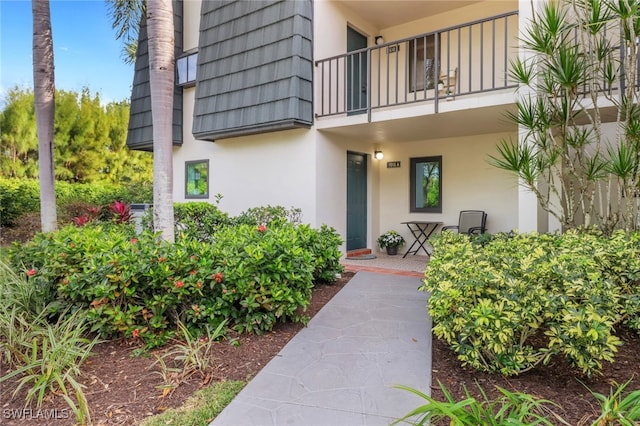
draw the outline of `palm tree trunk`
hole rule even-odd
[[[53,149],[55,106],[55,89],[53,44],[50,15],[50,7],[49,0],[32,0],[33,31],[33,68],[35,107],[37,130],[39,158],[40,204],[42,232],[49,232],[57,229],[57,223]]]
[[[147,7],[148,42],[150,69],[150,90],[152,115],[154,168],[154,227],[156,231],[161,233],[161,238],[170,242],[174,241],[173,181],[172,158],[172,129],[173,107],[174,77],[175,70],[174,57],[174,30],[172,0],[148,0]]]

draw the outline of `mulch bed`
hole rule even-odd
[[[468,368],[463,368],[445,342],[434,338],[433,345],[433,356],[431,396],[438,400],[445,400],[438,383],[441,382],[457,400],[465,399],[465,387],[477,400],[483,400],[477,386],[481,386],[492,399],[501,395],[496,387],[501,387],[511,392],[522,392],[555,402],[561,407],[549,406],[566,421],[573,425],[591,425],[600,414],[598,402],[591,394],[589,390],[609,396],[613,384],[622,384],[631,379],[631,383],[627,386],[626,391],[640,389],[640,336],[628,330],[622,330],[616,334],[626,343],[616,353],[614,363],[604,363],[602,375],[595,375],[590,378],[582,377],[561,358],[553,358],[548,366],[539,366],[535,369],[516,377],[506,377],[496,374],[481,373]]]

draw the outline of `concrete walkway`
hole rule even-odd
[[[407,385],[429,394],[431,378],[431,321],[426,312],[427,293],[416,291],[422,281],[417,277],[359,271],[349,282],[282,350],[279,354],[262,369],[211,424],[218,426],[329,426],[388,425],[425,402],[412,394],[395,388],[396,384]]]

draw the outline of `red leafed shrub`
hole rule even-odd
[[[91,206],[92,207],[85,207],[86,214],[81,214],[77,216],[72,219],[74,225],[78,227],[84,226],[93,221],[97,220],[100,214],[100,208]]]
[[[132,217],[130,205],[116,200],[108,206],[110,211],[115,219],[117,223],[127,223],[131,221]]]

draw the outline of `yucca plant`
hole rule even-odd
[[[508,119],[524,130],[518,140],[503,140],[498,146],[496,156],[490,156],[490,163],[517,176],[524,187],[535,194],[541,206],[556,218],[566,230],[583,224],[597,226],[607,234],[620,227],[628,232],[638,229],[637,189],[640,185],[640,119],[639,96],[636,85],[638,80],[638,55],[637,40],[640,33],[640,6],[637,1],[590,0],[586,1],[549,1],[536,4],[536,9],[521,38],[524,48],[533,54],[526,59],[516,58],[511,64],[508,77],[522,88],[516,102],[516,111],[508,114]],[[607,133],[603,105],[615,107],[616,135]]]

